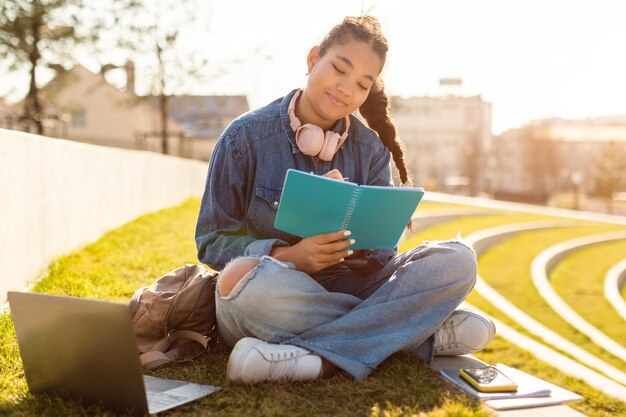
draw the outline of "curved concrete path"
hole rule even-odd
[[[606,274],[604,282],[604,296],[625,321],[626,319],[626,302],[621,295],[621,290],[626,282],[626,258],[612,267]]]
[[[555,216],[570,219],[585,220],[626,226],[626,216],[615,215],[575,210],[550,207],[483,198],[454,195],[430,191],[427,191],[424,196],[425,201],[441,202],[479,207],[537,214],[549,216]]]
[[[554,245],[541,252],[532,262],[531,271],[533,282],[538,291],[551,308],[578,330],[589,337],[595,344],[619,358],[626,363],[626,348],[607,336],[587,321],[566,303],[562,299],[551,286],[549,280],[549,272],[567,255],[584,247],[616,240],[626,239],[626,232],[613,232],[583,237],[571,240]]]
[[[472,208],[462,209],[455,208],[451,209],[417,210],[411,219],[413,223],[410,233],[406,227],[399,241],[399,243],[411,238],[414,235],[435,225],[455,220],[460,217],[484,216],[491,215],[504,215],[513,213],[511,211],[505,212],[490,209],[470,209]]]
[[[454,220],[460,217],[462,217],[496,215],[508,214],[512,212],[508,212],[502,213],[495,210],[477,209],[473,209],[469,208],[465,209],[451,208],[453,209],[423,210],[418,209],[411,219],[414,223],[414,233],[418,230],[423,230],[434,225]]]
[[[479,294],[513,320],[549,344],[577,358],[580,362],[601,372],[622,384],[626,384],[626,374],[620,370],[582,349],[578,346],[561,336],[528,315],[505,298],[490,286],[478,274],[475,288]],[[529,222],[495,227],[477,232],[468,236],[464,239],[472,244],[479,255],[491,246],[504,239],[521,232],[572,225],[568,222]],[[590,384],[597,387],[593,381],[585,379]]]

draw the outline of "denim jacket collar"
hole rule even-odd
[[[294,89],[284,97],[281,103],[280,108],[280,117],[282,126],[289,141],[291,145],[292,154],[300,153],[298,146],[295,139],[295,133],[292,129],[290,125],[290,121],[288,111],[289,104],[293,96],[299,89]],[[343,118],[338,121],[331,130],[340,134],[343,132],[345,123]],[[350,135],[347,136],[346,141],[350,139]],[[344,146],[343,143],[340,148]]]

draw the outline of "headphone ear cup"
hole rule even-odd
[[[324,133],[320,127],[312,124],[306,124],[297,129],[295,136],[296,138],[296,143],[301,152],[307,155],[314,156],[319,154],[324,144]]]
[[[320,149],[319,158],[325,161],[331,161],[338,148],[338,144],[340,136],[337,132],[330,131],[325,132],[324,143],[321,150]]]

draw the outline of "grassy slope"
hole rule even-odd
[[[482,277],[497,291],[522,310],[554,331],[591,353],[619,368],[623,368],[626,364],[622,361],[609,354],[589,340],[586,336],[576,330],[553,311],[549,305],[542,299],[532,283],[530,272],[530,264],[533,258],[546,248],[558,242],[571,239],[578,236],[608,231],[612,226],[602,225],[598,226],[565,228],[524,233],[507,240],[485,253],[479,261],[479,270]]]
[[[626,327],[623,319],[604,296],[604,278],[610,268],[626,256],[626,241],[621,241],[595,245],[582,249],[562,260],[550,274],[550,281],[553,287],[568,305],[589,322],[601,331],[622,345],[626,347]]]
[[[488,414],[477,403],[444,383],[425,365],[405,355],[397,355],[389,359],[366,381],[356,381],[340,376],[331,379],[302,384],[263,384],[252,387],[232,385],[224,379],[228,351],[219,345],[214,351],[191,364],[168,366],[154,371],[154,375],[225,386],[225,391],[176,410],[168,415],[302,415],[409,416],[423,412],[422,416],[483,416]],[[59,260],[51,266],[50,274],[36,286],[37,291],[101,298],[126,302],[137,287],[150,282],[163,273],[187,262],[196,262],[195,249],[192,238],[199,201],[193,200],[179,207],[145,216],[106,235],[96,243]],[[54,398],[31,396],[27,391],[10,318],[7,314],[0,316],[0,415],[108,415],[97,407],[87,410],[75,403]],[[622,415],[626,410],[624,403],[612,400],[582,383],[562,376],[554,369],[498,338],[479,355],[483,360],[506,362],[585,395],[586,400],[576,406],[590,416]],[[448,238],[460,231],[465,235],[482,228],[513,221],[537,219],[536,215],[522,215],[516,218],[495,216],[463,219],[446,226],[442,225],[431,228],[412,239],[412,245],[421,241],[421,234],[431,240]]]
[[[527,297],[528,291],[535,290],[530,281],[530,261],[542,248],[536,249],[536,254],[529,251],[533,245],[546,247],[552,244],[547,238],[551,237],[556,242],[584,234],[604,232],[617,229],[611,225],[595,225],[583,222],[588,226],[569,229],[553,229],[537,232],[528,232],[506,240],[485,253],[479,260],[479,272],[483,278],[509,299],[528,313],[535,313],[536,318],[543,322],[545,312],[550,327],[559,332],[568,329],[580,338],[580,334],[576,332],[565,323],[557,318],[549,307],[538,312],[534,310],[535,306],[528,306],[539,296]],[[623,415],[626,411],[626,403],[611,398],[592,388],[582,381],[567,376],[523,350],[498,337],[487,348],[475,355],[488,363],[502,362],[516,367],[539,377],[583,395],[585,400],[571,406],[590,416],[603,415]],[[404,244],[407,248],[424,240],[436,240],[449,238],[459,232],[466,236],[478,230],[507,223],[552,219],[548,217],[522,214],[513,216],[493,217],[460,218],[454,221],[432,227],[414,236]],[[514,322],[473,290],[467,301],[492,315],[512,327],[531,337],[534,337]],[[624,364],[594,346],[596,352],[603,354],[619,366]],[[517,242],[522,239],[528,240],[528,244]],[[509,298],[517,296],[516,301]]]
[[[447,415],[483,417],[489,414],[480,404],[443,383],[429,367],[411,357],[400,353],[384,363],[372,378],[360,382],[341,376],[330,379],[302,384],[262,384],[252,387],[231,384],[224,379],[228,351],[219,344],[210,354],[189,364],[167,366],[152,372],[154,375],[203,383],[224,386],[224,391],[177,409],[167,415],[282,416],[343,415],[348,416],[407,416],[423,412],[425,416],[442,416]],[[137,288],[150,282],[164,273],[187,262],[197,262],[192,237],[200,201],[192,200],[179,207],[144,216],[104,236],[97,242],[58,260],[51,265],[49,275],[36,285],[35,291],[105,299],[127,302]],[[0,316],[0,415],[35,416],[112,415],[94,406],[87,410],[75,402],[43,396],[33,396],[28,393],[10,317],[5,314]]]

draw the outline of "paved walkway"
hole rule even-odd
[[[619,314],[626,320],[626,302],[621,295],[621,290],[626,282],[626,258],[612,267],[606,274],[604,282],[604,295]]]
[[[613,215],[557,208],[503,201],[472,197],[458,196],[427,191],[424,196],[424,201],[430,201],[457,204],[461,204],[486,208],[503,210],[508,211],[515,211],[567,218],[579,220],[586,220],[621,225],[626,226],[626,216]]]
[[[419,230],[425,229],[434,225],[451,221],[461,217],[476,216],[501,215],[498,211],[493,210],[465,208],[459,209],[452,209],[422,210],[417,210],[411,220],[414,222],[413,233]]]

